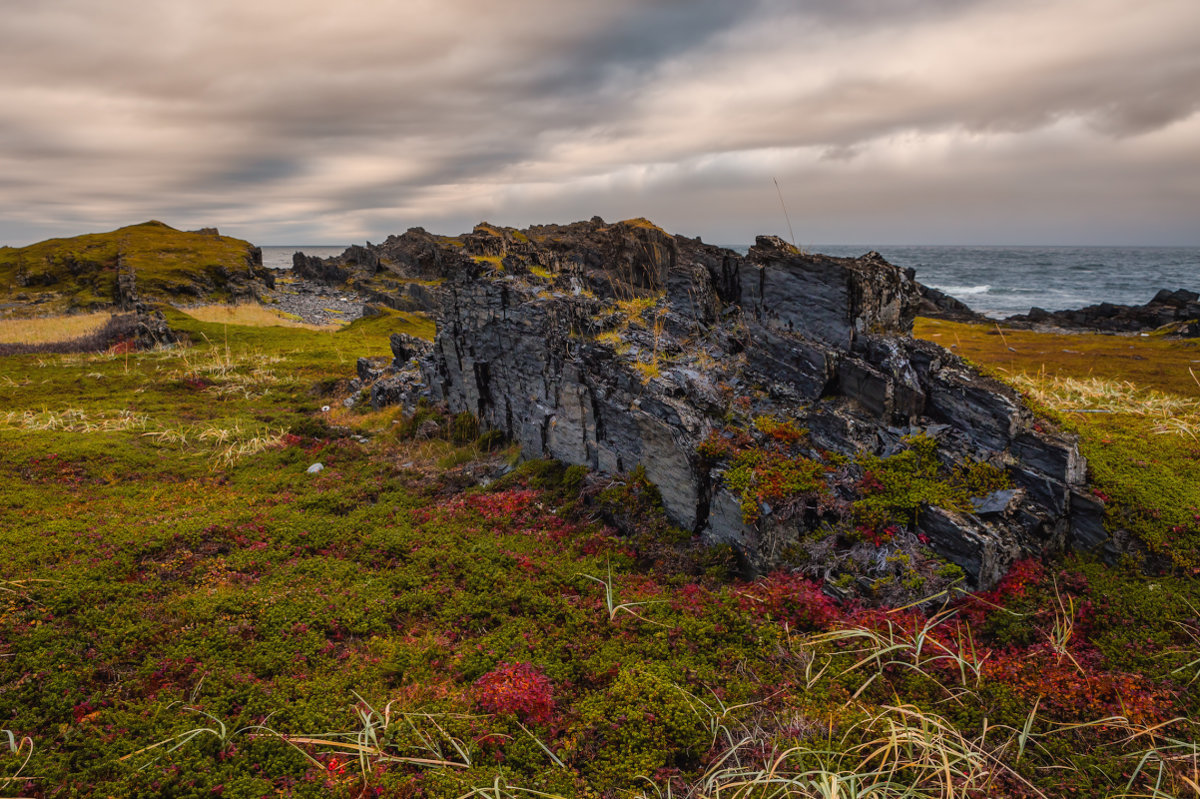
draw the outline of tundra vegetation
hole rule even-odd
[[[1109,566],[1084,553],[1017,563],[996,589],[980,595],[956,590],[950,568],[939,596],[910,608],[831,600],[818,585],[785,570],[744,582],[728,549],[707,547],[666,523],[653,487],[639,473],[604,478],[550,461],[524,462],[466,415],[343,405],[358,356],[388,356],[391,332],[430,336],[430,323],[399,312],[367,317],[337,331],[207,323],[167,309],[168,320],[191,344],[155,351],[16,355],[0,359],[0,547],[0,793],[7,796],[306,797],[972,797],[1190,797],[1200,795],[1200,760],[1195,723],[1200,675],[1198,417],[1195,345],[1152,338],[1055,336],[922,321],[916,329],[1015,384],[1060,424],[1079,433],[1111,526],[1132,530],[1144,550]],[[874,463],[856,517],[881,556],[904,557],[891,543],[925,502],[954,506],[1004,475],[938,472],[918,438],[904,453]],[[729,458],[749,515],[761,499],[820,498],[822,463],[786,458],[803,432],[780,419],[750,420],[758,436],[714,438],[707,456]],[[606,522],[619,513],[631,535],[619,536]]]

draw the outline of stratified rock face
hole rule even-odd
[[[475,414],[484,426],[505,432],[530,457],[551,457],[613,474],[640,466],[661,491],[664,507],[675,522],[716,542],[731,542],[755,571],[777,565],[789,546],[846,521],[862,454],[889,456],[904,449],[914,436],[936,440],[938,456],[947,468],[990,464],[1011,486],[954,508],[925,508],[912,526],[936,551],[960,565],[976,586],[992,586],[1019,555],[1066,543],[1072,492],[1083,483],[1085,466],[1072,440],[1040,428],[1016,394],[939,347],[908,336],[920,295],[912,277],[872,252],[855,260],[804,254],[777,238],[761,237],[747,256],[668,234],[640,219],[611,225],[593,221],[512,231],[482,226],[453,244],[420,241],[419,260],[443,271],[436,343],[424,356],[400,344],[410,367],[407,386],[390,383],[388,396],[412,402],[421,397]],[[807,430],[802,456],[825,471],[819,500],[783,509],[750,504],[729,477],[731,465],[704,455],[701,443],[763,419],[786,419]]]
[[[748,268],[742,274],[740,301],[743,311],[762,326],[820,342],[840,350],[850,350],[858,336],[872,332],[889,333],[910,332],[914,315],[915,285],[874,251],[856,260],[838,259],[817,255],[806,255],[777,237],[760,236],[749,254]]]

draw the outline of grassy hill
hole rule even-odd
[[[0,247],[0,315],[24,316],[106,309],[118,302],[118,272],[132,272],[140,298],[147,300],[199,302],[229,300],[252,295],[254,284],[269,279],[257,248],[245,241],[208,232],[183,232],[155,220],[107,232],[50,240],[19,248]]]

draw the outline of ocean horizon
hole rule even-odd
[[[959,299],[976,311],[995,319],[1028,312],[1032,306],[1051,311],[1073,309],[1104,302],[1137,305],[1149,301],[1159,289],[1200,291],[1200,247],[1092,246],[874,245],[838,244],[816,244],[803,247],[810,252],[853,258],[873,250],[898,267],[916,269],[916,280]],[[294,251],[314,256],[329,257],[342,253],[348,245],[279,245],[262,247],[265,266],[275,269],[290,269]],[[718,244],[745,255],[749,244]]]

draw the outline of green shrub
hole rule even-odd
[[[614,681],[604,689],[581,700],[578,706],[579,722],[572,732],[573,742],[570,760],[600,788],[632,788],[640,779],[666,766],[693,764],[712,741],[687,697],[668,677],[668,668],[647,663],[622,668]]]

